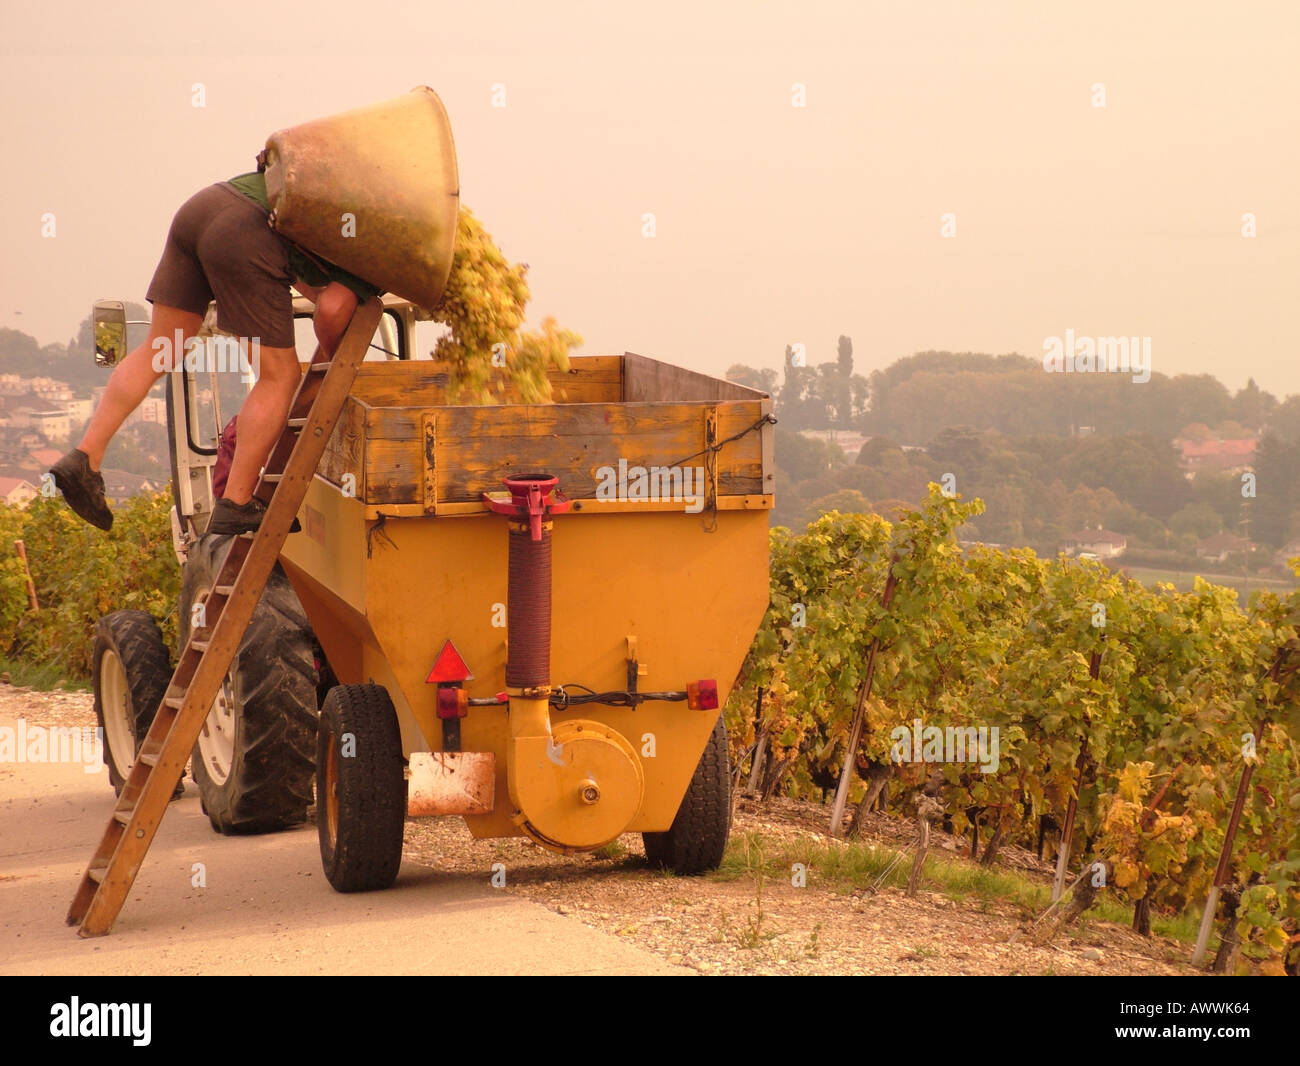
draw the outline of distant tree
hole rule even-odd
[[[892,521],[897,520],[900,515],[916,507],[916,501],[910,501],[903,499],[883,499],[876,502],[872,508],[872,512]]]
[[[958,467],[972,479],[979,476],[986,458],[986,450],[981,434],[975,429],[966,425],[944,428],[929,445],[927,452],[937,464]]]
[[[1156,519],[1147,515],[1141,515],[1129,530],[1125,531],[1132,546],[1139,546],[1160,549],[1169,547],[1170,539],[1168,528]]]
[[[1284,441],[1295,443],[1300,441],[1300,395],[1291,395],[1270,412],[1266,423],[1268,432]]]
[[[778,376],[776,370],[769,368],[754,368],[741,363],[731,364],[726,373],[726,379],[740,385],[762,391],[774,396],[777,394]]]
[[[1280,547],[1295,533],[1294,522],[1295,511],[1300,500],[1300,486],[1296,483],[1300,475],[1295,456],[1295,445],[1269,433],[1262,438],[1255,457],[1256,497],[1253,502],[1251,520],[1251,538],[1276,548]]]
[[[1127,436],[1082,438],[1075,449],[1062,459],[1059,472],[1063,480],[1097,488],[1109,488],[1118,498],[1164,521],[1187,502],[1190,492],[1179,465],[1179,456],[1169,441],[1132,433]]]
[[[1178,435],[1179,439],[1198,442],[1205,442],[1214,438],[1214,432],[1205,423],[1192,423],[1182,428]]]
[[[783,369],[784,375],[777,406],[777,417],[791,430],[814,428],[811,411],[816,372],[807,365],[800,366],[795,364],[793,346],[786,345]]]
[[[1170,517],[1168,524],[1170,531],[1178,536],[1192,535],[1199,539],[1212,536],[1222,531],[1222,518],[1216,511],[1204,503],[1194,503],[1182,508]]]
[[[1246,385],[1233,396],[1230,411],[1231,418],[1256,431],[1263,427],[1271,413],[1278,405],[1276,397],[1265,391],[1260,390],[1253,378],[1249,378]]]
[[[1241,518],[1241,508],[1243,503],[1241,475],[1237,474],[1200,471],[1189,485],[1190,495],[1189,502],[1201,503],[1213,509],[1221,518],[1224,530],[1235,529]]]
[[[783,428],[779,423],[775,430],[774,444],[776,461],[789,477],[801,482],[825,475],[845,462],[843,452],[839,447]]]
[[[845,514],[864,514],[871,513],[871,503],[861,493],[851,489],[843,489],[820,498],[808,504],[805,513],[805,522],[811,522],[825,513],[835,511]]]
[[[841,428],[848,428],[854,421],[853,399],[853,348],[851,338],[842,334],[837,341],[837,371],[834,401],[836,425]]]
[[[873,436],[863,444],[855,461],[856,464],[866,466],[873,465],[887,452],[896,451],[902,454],[900,446],[894,441],[884,436]]]

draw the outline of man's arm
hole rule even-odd
[[[332,282],[315,293],[316,309],[313,318],[314,330],[320,344],[327,354],[332,357],[353,316],[359,299],[348,287],[338,282]]]

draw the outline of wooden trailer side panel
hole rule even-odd
[[[320,473],[342,488],[344,475],[351,474],[357,498],[371,505],[423,504],[434,514],[438,504],[477,504],[483,492],[499,490],[501,477],[510,472],[545,471],[558,476],[564,493],[577,500],[596,500],[599,487],[610,488],[621,474],[625,488],[635,494],[636,468],[662,468],[655,480],[662,487],[686,487],[685,476],[694,490],[714,473],[706,459],[709,412],[716,411],[715,441],[727,441],[716,452],[716,495],[753,498],[771,492],[764,452],[770,427],[760,426],[766,402],[734,402],[717,405],[660,403],[438,408],[434,413],[431,455],[426,455],[425,407],[372,407],[353,397],[329,447]],[[432,467],[437,491],[435,506],[427,507],[426,466]],[[671,477],[661,471],[678,467]]]

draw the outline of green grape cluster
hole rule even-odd
[[[527,264],[511,264],[469,208],[460,208],[456,246],[443,301],[430,317],[450,327],[433,350],[434,359],[450,365],[453,389],[458,397],[474,402],[514,399],[527,404],[551,400],[550,369],[567,370],[569,350],[582,343],[578,334],[559,328],[552,317],[545,318],[539,331],[523,331],[525,306],[531,295],[526,280]]]

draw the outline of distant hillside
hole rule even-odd
[[[74,337],[66,344],[41,345],[33,336],[19,330],[0,328],[0,374],[17,374],[25,378],[48,377],[68,383],[79,398],[88,398],[94,388],[104,386],[111,370],[95,365],[91,339],[92,319],[88,313]],[[149,309],[138,303],[127,303],[127,318],[134,320],[148,320]],[[131,327],[131,343],[137,343],[145,337],[144,327]]]
[[[925,352],[901,359],[870,376],[870,404],[860,423],[863,431],[912,444],[926,444],[948,428],[962,426],[979,431],[992,430],[1011,436],[1051,435],[1066,436],[1083,426],[1098,434],[1119,435],[1137,432],[1172,440],[1184,427],[1198,422],[1209,426],[1232,420],[1253,431],[1267,428],[1290,440],[1300,435],[1300,396],[1281,402],[1251,382],[1234,395],[1212,375],[1151,375],[1149,382],[1135,382],[1132,373],[1048,373],[1038,360],[1015,355],[995,356],[967,353]]]

